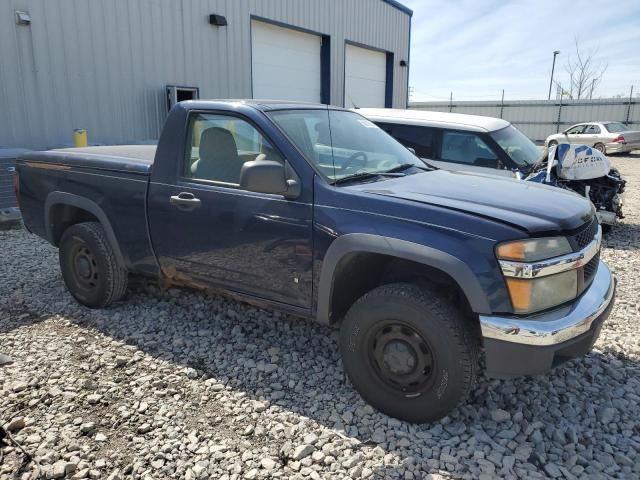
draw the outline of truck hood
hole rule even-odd
[[[500,221],[523,229],[531,233],[551,231],[570,230],[580,227],[594,215],[593,207],[588,200],[572,192],[558,188],[506,178],[440,170],[393,178],[373,183],[355,185],[351,188],[372,194],[381,195],[462,211]]]

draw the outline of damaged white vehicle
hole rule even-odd
[[[623,218],[623,194],[626,183],[617,169],[611,167],[608,159],[602,152],[586,145],[560,144],[551,146],[542,157],[538,165],[526,179],[527,180],[551,185],[572,190],[590,199],[595,206],[600,223],[606,225],[614,225],[618,218]]]
[[[553,144],[552,161],[549,166],[547,149],[543,151],[521,132],[506,120],[489,117],[452,113],[416,110],[360,108],[356,111],[369,119],[432,166],[448,170],[490,175],[509,176],[572,190],[590,199],[596,208],[600,222],[605,225],[612,225],[622,217],[623,195],[626,182],[617,169],[611,167],[606,156],[594,148],[585,145]]]

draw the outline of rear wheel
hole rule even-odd
[[[557,146],[558,144],[558,142],[553,140],[548,142],[548,148],[551,148],[553,146]]]
[[[341,327],[341,351],[345,369],[352,383],[365,400],[382,412],[397,418],[413,422],[429,422],[443,417],[467,397],[475,381],[478,362],[478,343],[468,323],[458,311],[434,291],[412,284],[398,283],[378,287],[360,298],[349,310]]]
[[[62,274],[66,287],[76,300],[86,306],[93,308],[105,307],[125,296],[127,285],[127,272],[118,262],[113,249],[102,226],[96,222],[87,222],[73,225],[66,230],[62,236],[59,248],[59,258]]]
[[[606,154],[606,148],[604,144],[600,143],[596,143],[594,146],[594,148],[604,154]]]

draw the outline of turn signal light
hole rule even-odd
[[[506,280],[512,304],[515,312],[528,312],[531,308],[531,296],[533,285],[533,281],[511,278],[506,278]]]

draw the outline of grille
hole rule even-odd
[[[588,224],[582,229],[572,236],[573,243],[576,250],[580,250],[587,246],[591,242],[595,236],[597,232],[598,228],[598,222],[596,217],[594,216],[590,223]]]
[[[583,268],[584,282],[585,288],[590,285],[595,275],[598,265],[600,253],[598,252]]]

